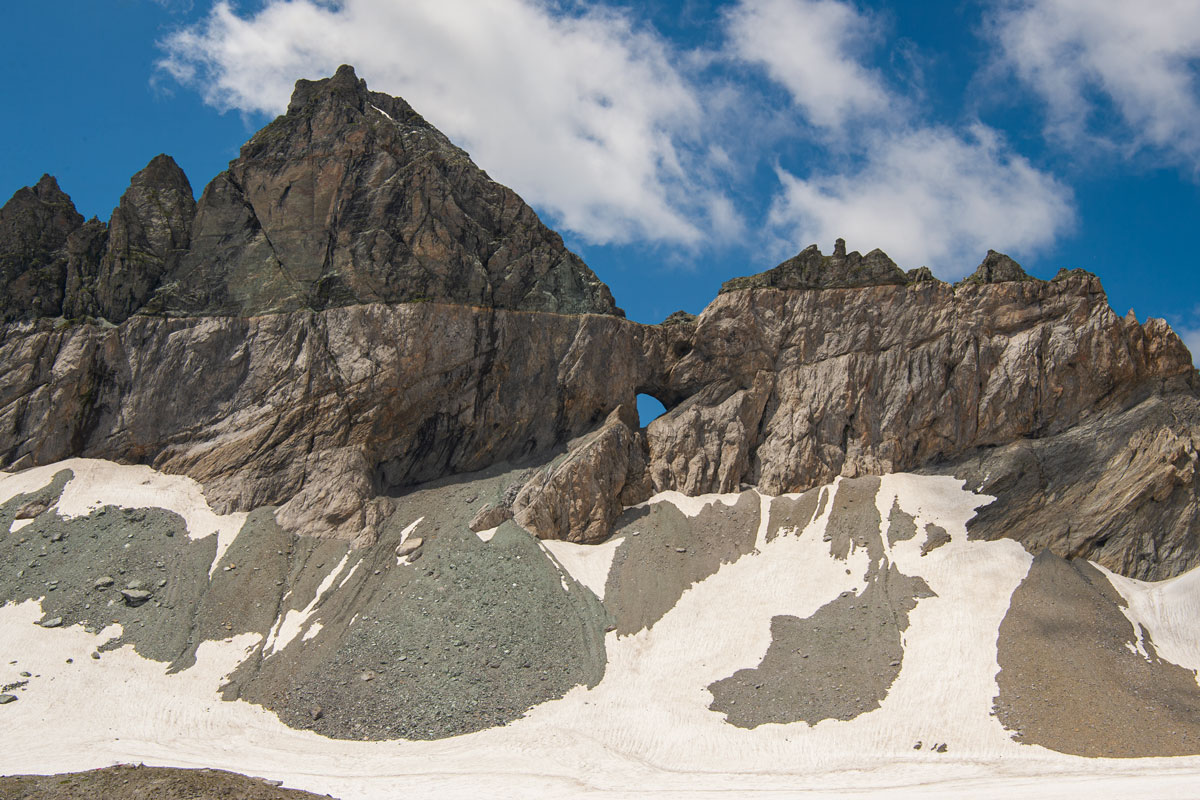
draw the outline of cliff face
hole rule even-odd
[[[1200,402],[1190,356],[1166,323],[1115,316],[1096,277],[1079,270],[1036,281],[1005,256],[990,252],[974,275],[952,287],[922,269],[904,273],[881,251],[823,254],[814,246],[764,274],[732,280],[700,316],[680,315],[651,327],[622,320],[606,287],[516,195],[493,181],[401,100],[372,92],[345,67],[329,80],[299,83],[288,112],[255,136],[194,207],[186,177],[164,156],[137,175],[109,224],[83,221],[50,177],[20,193],[0,212],[7,320],[0,342],[0,464],[20,468],[80,455],[143,463],[196,478],[221,511],[280,505],[276,518],[289,531],[371,542],[406,486],[533,456],[542,466],[518,477],[476,521],[489,529],[509,517],[541,537],[593,542],[606,538],[623,509],[666,489],[692,495],[754,487],[771,494],[802,491],[837,478],[917,470],[950,472],[999,499],[971,524],[978,538],[1010,537],[1142,577],[1166,577],[1198,563],[1196,468]],[[659,397],[668,412],[642,430],[631,410],[639,391]]]

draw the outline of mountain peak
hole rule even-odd
[[[315,99],[324,96],[336,97],[344,101],[348,100],[361,109],[367,97],[368,91],[366,81],[358,77],[353,67],[349,65],[341,65],[332,77],[316,80],[299,79],[296,83],[286,113],[291,114],[301,110]]]
[[[298,81],[288,111],[254,135],[227,171],[216,177],[201,198],[190,248],[153,305],[170,314],[258,314],[372,303],[435,301],[532,311],[620,314],[609,291],[515,193],[491,180],[467,155],[400,98],[369,90],[351,66],[342,66],[330,79]]]
[[[965,279],[962,283],[971,284],[988,284],[1005,282],[1034,280],[1017,262],[1005,254],[989,249],[984,259],[972,275]]]

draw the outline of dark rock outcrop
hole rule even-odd
[[[1023,270],[1020,265],[1008,256],[990,249],[985,258],[973,273],[960,283],[965,284],[973,284],[977,285],[999,283],[1013,281],[1028,281],[1034,279]]]
[[[107,241],[103,255],[94,261],[84,258],[72,262],[68,274],[66,315],[71,317],[94,316],[120,323],[142,307],[158,287],[164,274],[172,270],[189,245],[191,228],[196,208],[191,186],[182,170],[169,156],[159,155],[135,176],[112,215],[107,231]]]
[[[53,177],[44,175],[35,186],[22,188],[0,209],[0,321],[8,322],[46,316],[54,317],[61,313],[66,272],[66,260],[63,249],[72,233],[84,225],[84,220]]]
[[[401,99],[371,91],[344,65],[330,80],[299,81],[287,112],[258,133],[243,148],[240,156],[207,187],[199,205],[190,249],[155,300],[153,308],[172,315],[248,315],[381,302],[452,302],[499,308],[567,313],[619,313],[606,288],[514,192],[494,182],[460,150]]]
[[[765,272],[752,276],[736,278],[723,283],[721,293],[757,288],[804,289],[846,288],[883,285],[904,285],[908,280],[907,276],[882,250],[876,249],[863,256],[856,251],[846,253],[844,240],[838,238],[832,255],[824,256],[816,245],[811,245],[796,256]]]

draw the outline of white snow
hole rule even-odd
[[[1200,685],[1200,582],[1200,568],[1161,582],[1146,582],[1120,576],[1097,564],[1129,605],[1123,611],[1137,630],[1141,625],[1145,628],[1159,657],[1196,673]],[[1143,657],[1148,656],[1140,637],[1136,647]]]
[[[418,518],[403,529],[400,536],[400,542],[397,544],[403,544],[414,532],[419,524],[424,518],[424,516]],[[396,559],[397,566],[412,563],[412,554],[404,557],[397,556]]]
[[[689,496],[673,490],[668,490],[654,495],[647,500],[632,507],[637,508],[647,507],[660,502],[669,502],[686,516],[693,518],[699,515],[708,506],[718,502],[728,506],[734,506],[741,497],[741,493],[713,493],[695,496]]]
[[[395,121],[389,114],[373,104],[370,104],[372,108],[381,114],[386,118],[391,121]]]
[[[885,522],[895,497],[921,528],[933,522],[951,534],[951,542],[921,557],[922,536],[885,548],[889,559],[907,574],[922,576],[937,596],[920,600],[910,617],[902,669],[881,707],[854,720],[735,728],[709,709],[708,684],[758,663],[770,642],[770,618],[781,613],[808,616],[846,590],[861,591],[869,555],[860,548],[845,562],[832,558],[822,538],[832,505],[802,529],[778,537],[692,587],[653,628],[628,637],[606,636],[609,667],[595,689],[575,688],[561,700],[543,704],[507,726],[439,741],[363,742],[331,740],[283,726],[273,714],[245,703],[220,701],[216,692],[224,679],[259,641],[253,634],[200,645],[195,667],[168,676],[165,665],[139,658],[129,646],[92,661],[90,652],[115,634],[92,635],[78,627],[46,630],[34,624],[42,614],[37,602],[0,607],[0,684],[13,682],[21,669],[37,674],[17,702],[0,708],[0,774],[75,771],[124,762],[227,769],[284,781],[285,785],[350,800],[421,798],[731,798],[1063,798],[1189,797],[1200,783],[1200,758],[1086,759],[1015,743],[989,712],[996,693],[996,631],[1032,559],[1015,541],[968,541],[964,523],[989,498],[973,495],[950,477],[884,476],[876,503]],[[1200,572],[1158,584],[1113,579],[1165,658],[1200,666],[1195,620],[1200,618]],[[558,563],[592,589],[602,588],[612,556],[547,542]],[[304,619],[345,567],[345,559],[325,578]],[[928,745],[945,742],[946,754],[930,753]]]
[[[15,519],[10,526],[10,532],[14,533],[34,522],[34,519]]]
[[[585,545],[556,540],[543,540],[539,543],[548,551],[561,570],[592,591],[599,599],[603,600],[606,583],[613,559],[623,537],[611,537],[604,542],[594,545]]]
[[[263,658],[283,650],[304,630],[311,617],[345,567],[351,554],[347,552],[333,569],[322,581],[315,593],[313,599],[301,610],[289,609],[278,619],[263,649]],[[351,574],[361,562],[356,562]]]

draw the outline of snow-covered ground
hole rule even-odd
[[[17,702],[0,707],[0,774],[78,771],[123,762],[225,769],[284,781],[284,785],[343,798],[605,797],[700,798],[722,793],[730,797],[1013,798],[1195,797],[1200,786],[1200,758],[1084,759],[1014,742],[990,711],[997,691],[997,630],[1032,559],[1015,541],[968,542],[965,523],[988,498],[972,494],[951,478],[897,474],[883,477],[875,503],[885,527],[895,499],[921,530],[930,522],[948,531],[952,541],[922,557],[923,534],[890,546],[881,530],[886,555],[904,574],[922,577],[937,597],[923,598],[910,614],[901,672],[879,708],[851,720],[735,727],[710,708],[709,684],[759,663],[770,644],[771,617],[783,614],[807,617],[845,591],[862,591],[869,564],[865,548],[837,561],[823,538],[835,501],[805,527],[767,541],[761,524],[757,549],[687,590],[673,609],[651,628],[629,636],[607,635],[608,668],[594,689],[579,687],[504,727],[438,741],[349,742],[289,729],[271,713],[242,701],[220,701],[217,688],[258,643],[256,634],[201,644],[195,666],[174,674],[126,647],[93,660],[90,653],[120,632],[110,629],[93,635],[80,628],[43,629],[38,601],[0,607],[0,685],[19,681],[21,670],[36,676]],[[61,467],[76,472],[58,506],[61,514],[84,514],[98,504],[168,507],[186,518],[191,536],[218,535],[226,548],[245,515],[214,515],[194,482],[141,468],[75,460],[10,476],[0,475],[0,501],[44,486]],[[1189,669],[1200,669],[1200,572],[1154,585],[1112,576],[1132,618],[1149,630],[1161,656]],[[562,569],[600,594],[619,540],[597,547],[550,542],[548,549]],[[732,503],[729,497],[688,498],[659,495],[693,517],[709,502]],[[917,742],[947,744],[945,754],[913,747]],[[283,619],[278,636],[295,636],[300,628]]]

